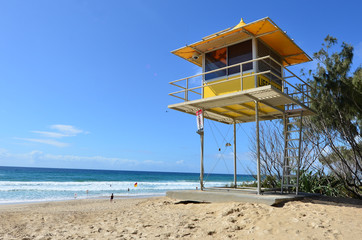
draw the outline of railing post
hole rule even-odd
[[[255,75],[254,76],[255,88],[259,87],[258,86],[258,75],[256,75],[259,71],[258,67],[257,52],[257,41],[255,37],[253,37],[252,40],[252,52],[253,68],[252,66],[253,70],[253,71]]]
[[[240,66],[240,72],[241,86],[241,92],[243,89],[243,63],[241,63]]]
[[[201,97],[203,100],[204,96],[204,92],[205,82],[207,81],[202,80],[201,87]]]
[[[282,85],[281,83],[282,87],[282,91],[284,94],[284,90],[285,86],[284,88],[285,83],[284,79],[285,73],[284,72],[284,68],[282,65],[281,69],[281,73],[282,77],[281,75],[282,81]]]
[[[185,96],[185,101],[188,101],[188,79],[190,78],[186,78],[186,83]]]

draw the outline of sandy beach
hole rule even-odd
[[[362,233],[362,201],[326,198],[310,199],[286,203],[277,207],[273,207],[261,204],[245,203],[184,203],[165,197],[143,199],[116,199],[112,204],[108,199],[99,200],[75,200],[63,202],[5,205],[0,205],[0,239],[145,239],[268,239],[361,239]]]

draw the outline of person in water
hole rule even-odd
[[[110,198],[110,202],[112,202],[114,197],[113,193],[112,193]]]

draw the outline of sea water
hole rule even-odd
[[[167,191],[172,190],[178,190],[195,189],[200,186],[198,173],[153,172],[139,171],[94,170],[72,169],[38,168],[12,167],[0,167],[0,204],[31,202],[68,200],[73,199],[100,198],[109,197],[112,193],[117,197],[125,197],[164,196]],[[227,174],[205,174],[205,187],[222,187],[226,185],[230,185],[233,181],[233,175]],[[254,180],[251,175],[238,175],[238,182],[249,182]]]

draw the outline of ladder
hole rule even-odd
[[[286,111],[283,117],[284,127],[284,138],[285,140],[284,151],[283,170],[281,186],[281,193],[285,190],[289,193],[294,189],[297,196],[298,195],[299,185],[300,156],[302,137],[302,123],[303,111],[301,110],[298,112],[293,111],[293,113]]]

